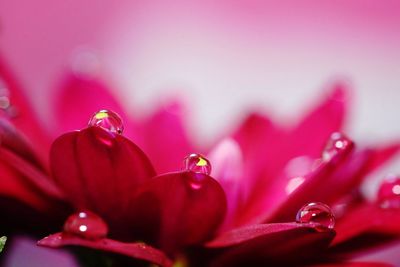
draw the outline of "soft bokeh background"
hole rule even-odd
[[[197,136],[209,141],[230,127],[248,110],[256,108],[271,113],[276,120],[293,120],[322,94],[329,84],[338,79],[347,83],[353,88],[351,118],[348,130],[353,139],[368,141],[400,139],[399,107],[400,93],[400,1],[261,1],[250,0],[222,1],[159,1],[67,0],[63,1],[43,0],[0,0],[0,53],[6,58],[34,101],[43,117],[49,116],[48,102],[55,86],[65,70],[80,68],[93,70],[111,85],[126,108],[140,117],[147,113],[165,98],[177,95],[186,100],[190,109],[190,126]]]

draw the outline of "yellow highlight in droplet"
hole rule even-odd
[[[199,159],[196,165],[199,166],[204,167],[202,166],[207,166],[207,162],[203,157],[199,157]]]
[[[107,112],[105,111],[102,111],[98,112],[95,116],[95,118],[100,120],[101,119],[107,118],[109,116]]]

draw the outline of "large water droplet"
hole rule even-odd
[[[381,184],[380,188],[379,188],[377,200],[381,207],[384,208],[400,208],[400,177],[396,175],[388,175]]]
[[[201,174],[210,175],[211,171],[211,165],[208,159],[203,156],[199,154],[191,154],[185,158],[184,163],[184,169],[192,172]]]
[[[112,133],[122,134],[124,128],[122,120],[120,116],[116,113],[112,111],[108,110],[101,110],[93,114],[88,123],[88,127],[93,126],[100,127]]]
[[[69,216],[64,225],[64,232],[69,234],[76,235],[89,239],[98,239],[107,236],[108,232],[108,228],[106,223],[97,215],[91,212],[87,211],[83,211],[76,213]]]
[[[324,161],[328,161],[335,157],[337,155],[341,153],[343,153],[349,149],[353,146],[353,142],[348,138],[344,135],[338,132],[334,132],[330,137],[324,149],[322,154],[322,158]]]
[[[316,230],[323,231],[327,229],[333,229],[335,224],[335,218],[332,211],[331,211],[330,207],[323,203],[317,202],[313,202],[303,206],[298,212],[296,216],[296,223],[306,223],[312,225]]]

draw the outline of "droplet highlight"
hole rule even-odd
[[[120,116],[116,113],[112,111],[108,110],[101,110],[93,114],[88,123],[89,128],[90,127],[94,126],[96,127],[100,127],[111,133],[122,134],[124,129],[123,122]]]
[[[351,140],[341,133],[337,132],[334,132],[330,137],[324,149],[322,155],[322,160],[327,161],[331,160],[339,154],[343,153],[347,151],[352,148],[353,144]]]
[[[106,237],[108,233],[108,228],[106,223],[97,215],[91,212],[87,211],[83,211],[76,213],[69,216],[64,225],[64,232],[72,235],[76,235],[88,239],[98,239]]]
[[[324,231],[328,229],[333,229],[335,224],[335,218],[332,211],[329,206],[323,203],[317,202],[313,202],[305,205],[299,210],[296,216],[296,223],[309,224],[319,231]]]
[[[185,170],[200,174],[210,175],[211,173],[211,165],[208,159],[203,156],[204,155],[198,154],[191,154],[185,158],[184,163],[184,168]]]
[[[400,208],[400,176],[391,174],[391,175],[386,176],[381,185],[378,192],[377,200],[379,204],[382,208],[389,208],[387,209],[396,208],[396,209]]]

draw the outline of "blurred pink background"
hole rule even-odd
[[[131,112],[142,114],[159,101],[160,95],[166,97],[179,94],[189,102],[196,133],[207,138],[214,136],[230,125],[246,110],[255,106],[272,113],[279,118],[283,116],[295,119],[297,112],[316,100],[329,83],[338,78],[349,82],[355,93],[350,132],[353,137],[368,140],[379,138],[394,138],[400,135],[400,125],[398,121],[400,90],[400,1],[394,1],[204,1],[113,1],[109,0],[67,1],[40,0],[36,1],[2,0],[0,4],[0,51],[12,65],[44,116],[47,97],[68,65],[82,59],[93,59],[88,52],[96,54],[96,67],[100,63],[99,73],[114,86],[119,98]]]
[[[0,54],[6,58],[34,101],[42,116],[48,114],[47,104],[56,84],[68,68],[90,68],[113,86],[117,95],[126,108],[140,117],[149,112],[160,99],[178,95],[187,101],[191,111],[190,124],[196,135],[207,140],[225,131],[248,110],[255,107],[271,113],[276,118],[296,119],[298,113],[317,100],[329,84],[337,79],[347,82],[354,89],[349,132],[353,138],[368,141],[400,138],[400,124],[398,119],[400,94],[400,1],[264,1],[260,0],[214,1],[89,0],[85,1],[19,0],[0,0]]]

